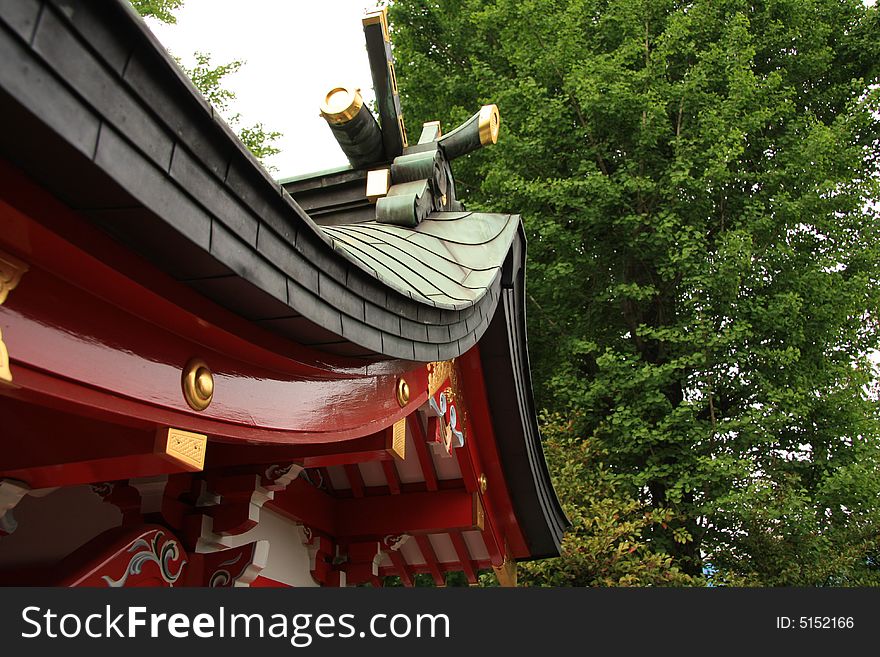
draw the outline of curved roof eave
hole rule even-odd
[[[256,324],[323,351],[372,361],[391,358],[426,362],[450,359],[464,353],[486,333],[481,346],[499,441],[516,511],[535,557],[556,554],[565,520],[547,475],[535,418],[525,340],[523,260],[525,240],[517,215],[434,216],[405,235],[383,226],[319,227],[265,171],[186,78],[125,1],[98,6],[90,2],[57,4],[22,0],[0,15],[0,115],[11,129],[0,132],[0,152],[72,208],[178,280]],[[378,272],[393,248],[399,259],[414,258],[423,264]],[[473,237],[456,243],[456,224]],[[371,244],[371,231],[385,233],[379,244]],[[396,241],[413,242],[410,252]],[[475,252],[492,255],[481,262]],[[494,225],[496,232],[479,236]]]
[[[119,2],[97,11],[88,3],[75,4],[62,11],[49,2],[44,11],[29,18],[24,3],[16,15],[7,16],[1,45],[5,61],[21,61],[22,67],[3,66],[0,83],[6,125],[19,125],[21,130],[4,132],[1,144],[12,160],[72,207],[174,277],[244,317],[318,350],[372,360],[390,358],[426,361],[450,359],[471,348],[486,329],[498,302],[497,272],[514,238],[518,216],[461,214],[432,218],[404,237],[394,226],[319,227],[281,186],[271,178],[182,73],[127,3]],[[468,263],[468,249],[492,253],[491,264]],[[385,244],[377,252],[364,230],[385,233]],[[387,260],[399,241],[411,240],[413,249],[397,248],[398,263]]]

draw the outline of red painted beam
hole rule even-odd
[[[405,534],[434,533],[456,530],[466,530],[476,528],[473,494],[462,491],[449,490],[406,494],[372,498],[337,499],[336,521],[337,537],[383,537],[388,535]]]
[[[188,286],[181,284],[86,220],[5,159],[0,158],[0,218],[6,229],[0,238],[24,255],[30,264],[38,264],[63,279],[89,283],[86,287],[122,309],[138,302],[144,318],[158,326],[167,325],[178,334],[190,337],[220,352],[241,354],[248,360],[277,371],[289,371],[294,368],[308,375],[322,376],[328,368],[343,373],[364,372],[363,362],[310,349],[268,331],[209,300]],[[128,279],[154,293],[148,303],[132,298],[127,283],[120,286],[120,279]],[[72,248],[92,256],[89,261],[75,262],[71,256]],[[25,225],[30,220],[47,235],[57,238],[52,241],[39,234],[34,226]]]
[[[321,472],[323,484],[327,491],[332,494],[335,493],[332,480],[330,477],[327,467],[321,467],[317,469]]]
[[[482,533],[485,544],[489,553],[491,562],[499,567],[505,559],[504,537],[497,527],[498,521],[486,507],[487,497],[482,491],[479,479],[480,475],[484,474],[483,469],[479,462],[479,456],[476,452],[475,440],[466,439],[465,446],[454,450],[456,459],[462,474],[466,489],[473,491],[475,495],[479,495],[485,511],[484,525]],[[467,436],[471,436],[471,425],[468,419],[464,427]]]
[[[285,490],[276,492],[274,499],[265,504],[284,515],[342,541],[353,542],[381,539],[388,535],[442,533],[452,531],[466,531],[476,528],[474,495],[462,490],[446,490],[388,495],[380,497],[336,498],[316,488],[302,479],[296,479]]]
[[[146,430],[102,422],[89,418],[74,416],[0,396],[0,415],[3,419],[3,432],[14,445],[0,451],[0,476],[24,481],[32,488],[43,488],[191,471],[188,467],[170,460],[155,451],[155,431]]]
[[[268,501],[264,506],[271,508],[280,514],[293,520],[328,535],[336,536],[335,515],[335,508],[336,500],[325,492],[320,490],[301,478],[296,478],[285,490],[276,492],[272,501]]]
[[[427,492],[426,482],[409,482],[400,484],[401,493],[405,494]],[[381,485],[377,486],[365,486],[364,491],[364,497],[383,497],[388,495],[389,491],[387,485]],[[438,480],[438,490],[464,490],[463,480],[459,479],[451,480]],[[354,497],[350,489],[343,489],[341,490],[335,490],[331,493],[336,497],[342,499],[346,499]]]
[[[216,443],[208,453],[206,459],[205,469],[216,468],[224,468],[245,463],[262,463],[297,462],[306,467],[322,467],[328,465],[338,465],[390,458],[388,451],[389,447],[384,437],[384,432],[378,432],[361,437],[337,442],[282,445],[257,445],[234,443]]]
[[[171,278],[96,229],[8,165],[1,163],[0,188],[0,246],[30,266],[16,290],[0,308],[0,315],[18,391],[1,390],[0,394],[29,395],[82,407],[81,415],[91,410],[204,433],[232,442],[281,444],[330,442],[355,438],[382,430],[417,409],[427,398],[427,374],[423,365],[402,373],[391,366],[371,366],[314,352],[268,333],[216,305]],[[189,408],[180,391],[181,368],[192,357],[202,357],[215,373],[214,402],[200,414]],[[395,392],[398,376],[404,375],[414,393],[405,409],[398,405]],[[46,377],[16,376],[17,369],[43,373]],[[274,349],[263,346],[264,338]]]

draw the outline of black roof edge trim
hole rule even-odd
[[[487,394],[500,455],[515,513],[525,536],[532,559],[559,556],[563,533],[571,525],[556,495],[543,453],[542,440],[537,422],[528,356],[525,308],[525,234],[521,224],[505,266],[505,280],[511,284],[501,289],[503,299],[480,345],[480,351]]]

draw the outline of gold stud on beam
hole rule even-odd
[[[204,361],[200,359],[191,359],[182,371],[182,387],[184,396],[189,406],[197,411],[204,411],[211,403],[213,398],[214,386],[213,374]]]
[[[398,403],[402,407],[406,406],[410,400],[410,390],[408,384],[405,379],[401,378],[397,380],[396,391],[396,395]]]
[[[174,428],[158,429],[156,440],[155,452],[159,455],[178,464],[188,471],[200,471],[204,470],[205,455],[207,443],[207,436]]]
[[[479,487],[482,494],[486,493],[488,483],[485,473],[481,473],[478,479]]]

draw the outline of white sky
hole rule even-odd
[[[296,0],[185,0],[183,7],[175,13],[178,22],[169,26],[150,19],[147,23],[166,48],[190,67],[194,65],[193,53],[198,51],[210,54],[214,65],[242,59],[246,62],[237,73],[227,77],[225,87],[235,92],[237,98],[231,105],[231,114],[240,112],[242,126],[262,122],[265,128],[282,132],[284,136],[275,143],[282,152],[266,161],[277,169],[271,175],[281,178],[348,164],[346,159],[319,113],[320,102],[328,89],[341,84],[359,86],[367,103],[374,99],[361,21],[365,11],[376,6],[376,0],[335,0],[311,2]]]

